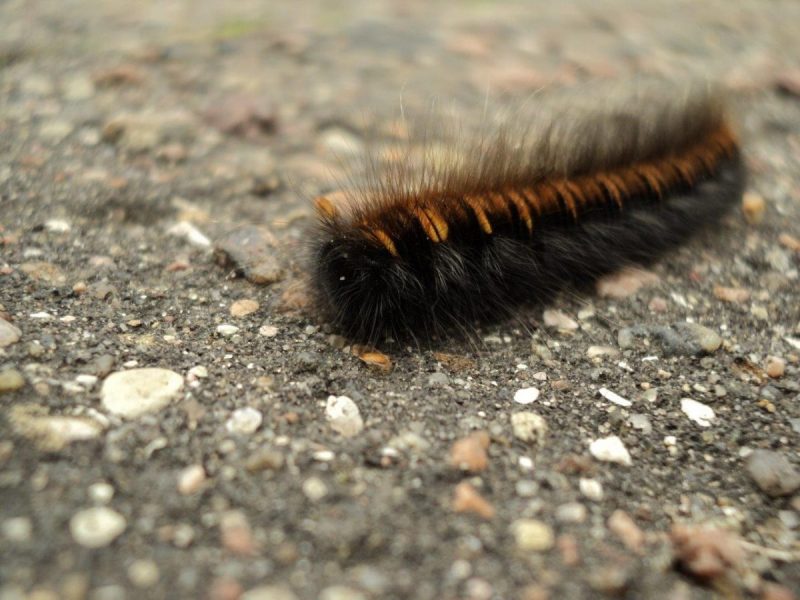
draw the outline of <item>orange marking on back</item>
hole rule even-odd
[[[655,193],[660,197],[662,196],[662,189],[666,187],[666,183],[657,167],[652,165],[643,165],[638,168],[639,175],[645,179]]]
[[[567,184],[567,181],[562,179],[557,181],[552,184],[567,207],[568,211],[572,214],[573,218],[577,218],[577,209],[575,199]]]
[[[498,212],[503,214],[510,221],[512,217],[511,211],[503,194],[501,193],[493,192],[488,195],[491,202],[490,207]]]
[[[374,229],[370,231],[374,237],[388,250],[391,255],[396,257],[399,256],[395,245],[391,238],[382,230],[378,229]]]
[[[480,197],[468,196],[464,198],[465,203],[472,209],[481,228],[487,235],[492,234],[492,228],[484,210]]]
[[[317,212],[320,216],[330,219],[336,219],[338,215],[338,212],[334,204],[326,196],[320,196],[314,199],[314,205]]]
[[[619,208],[622,208],[623,202],[623,196],[621,188],[614,180],[611,175],[600,173],[597,177],[598,182],[606,189]]]
[[[429,239],[436,243],[446,241],[449,231],[448,225],[441,215],[431,208],[419,208],[415,211],[415,215],[419,221]]]
[[[527,206],[532,207],[536,212],[537,216],[541,216],[542,212],[542,208],[540,199],[536,194],[533,189],[527,187],[520,190],[520,195],[525,201]]]
[[[533,222],[527,202],[517,191],[510,190],[505,193],[509,199],[515,206],[520,217],[528,230],[531,234],[533,230]]]

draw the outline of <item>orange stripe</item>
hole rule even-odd
[[[480,198],[468,196],[464,198],[464,202],[472,209],[482,230],[488,235],[492,234],[492,227],[481,204]]]
[[[520,217],[525,224],[530,234],[533,230],[533,222],[528,205],[524,198],[517,192],[512,189],[505,194],[515,206]]]

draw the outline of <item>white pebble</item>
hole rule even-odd
[[[125,518],[120,514],[109,508],[100,506],[84,510],[74,514],[69,523],[70,531],[74,539],[79,545],[89,548],[98,548],[106,546],[125,531],[127,524]]]
[[[185,495],[190,495],[195,493],[201,489],[207,478],[203,466],[199,464],[195,464],[185,468],[179,473],[177,488],[180,494]]]
[[[715,414],[712,408],[704,404],[689,398],[683,398],[681,401],[681,409],[689,418],[691,420],[702,427],[709,427],[715,418]]]
[[[93,375],[87,374],[83,374],[76,376],[75,380],[79,384],[87,388],[93,387],[98,381],[98,377]]]
[[[259,334],[265,337],[275,337],[279,331],[277,327],[273,325],[263,325],[258,330]]]
[[[311,501],[316,502],[324,498],[328,494],[328,489],[325,483],[320,479],[316,477],[311,477],[303,482],[302,488],[304,495]]]
[[[539,415],[532,412],[527,411],[512,414],[511,419],[512,428],[514,436],[524,442],[532,444],[543,445],[547,432],[547,425],[545,419]]]
[[[93,502],[97,504],[107,504],[113,497],[115,491],[112,485],[106,482],[98,482],[89,486],[88,491],[88,495]]]
[[[211,245],[210,239],[206,236],[194,225],[187,221],[181,221],[170,228],[167,232],[171,235],[184,238],[192,244],[202,247],[207,247]]]
[[[564,331],[572,331],[577,330],[579,326],[577,322],[564,313],[560,311],[549,309],[543,312],[543,320],[546,327],[558,329]]]
[[[108,376],[103,384],[101,394],[102,404],[105,409],[114,414],[126,418],[135,418],[145,414],[157,412],[167,406],[178,394],[183,386],[183,377],[177,373],[166,369],[158,368],[143,368],[115,372]]]
[[[236,409],[226,423],[226,429],[231,433],[247,435],[254,433],[262,423],[263,417],[261,412],[251,407]]]
[[[364,426],[363,421],[358,406],[349,397],[343,396],[336,396],[330,395],[327,400],[325,412],[327,420],[334,431],[345,437],[351,437],[356,435],[362,431]]]
[[[534,387],[529,387],[517,390],[514,395],[514,402],[524,405],[530,404],[537,400],[540,394],[539,390]]]
[[[604,493],[602,485],[598,480],[589,478],[581,478],[579,481],[579,488],[581,493],[588,499],[597,502],[603,501]]]
[[[621,440],[618,436],[610,436],[608,437],[599,439],[590,443],[590,452],[596,459],[606,462],[611,462],[628,466],[632,465],[632,461],[629,453]]]
[[[632,406],[632,402],[625,398],[608,389],[603,387],[598,390],[599,394],[609,401],[620,406],[624,407],[628,407]]]
[[[46,230],[50,232],[57,233],[64,233],[69,231],[71,227],[69,222],[65,220],[59,219],[51,219],[46,221],[44,225]]]
[[[236,326],[228,324],[221,324],[216,327],[216,332],[221,335],[226,337],[231,336],[238,332],[239,328]]]

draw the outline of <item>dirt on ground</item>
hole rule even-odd
[[[800,223],[800,3],[789,1],[629,2],[282,2],[6,0],[0,12],[0,600],[206,598],[214,600],[506,599],[617,598],[789,600],[800,590]],[[315,195],[335,188],[346,161],[407,144],[399,113],[424,115],[440,104],[466,124],[482,121],[487,97],[497,104],[598,79],[626,80],[644,74],[677,80],[701,76],[726,85],[740,124],[750,181],[740,211],[650,268],[605,279],[594,293],[566,294],[546,310],[523,311],[518,320],[479,329],[474,340],[441,340],[425,348],[389,343],[366,353],[305,310],[304,257]]]

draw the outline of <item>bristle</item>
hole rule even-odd
[[[508,125],[453,149],[452,160],[413,168],[410,162],[387,170],[373,169],[369,185],[338,204],[327,198],[316,199],[320,226],[315,239],[313,277],[321,309],[340,331],[357,340],[373,343],[386,335],[423,337],[471,329],[476,322],[506,318],[522,304],[547,302],[563,286],[583,284],[630,263],[648,263],[716,219],[741,196],[744,177],[737,141],[723,112],[719,98],[705,88],[689,90],[679,99],[666,95],[667,88],[646,87],[588,110],[582,103],[558,103],[560,110],[533,118],[522,135],[514,137]]]

